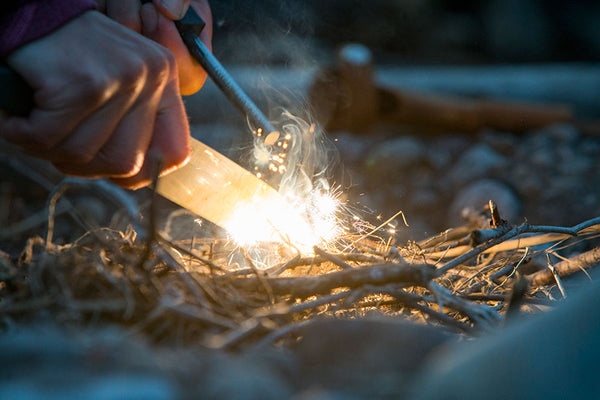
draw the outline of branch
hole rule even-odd
[[[567,260],[558,263],[554,265],[554,269],[559,277],[564,277],[585,269],[592,267],[600,262],[600,248],[597,247],[589,251],[577,255]],[[554,283],[555,279],[554,275],[551,269],[544,269],[533,274],[527,277],[528,281],[531,286],[541,286]]]
[[[435,270],[433,266],[427,265],[393,264],[384,264],[333,272],[326,275],[297,277],[274,277],[265,279],[272,289],[274,295],[290,295],[294,297],[301,298],[317,295],[330,293],[333,289],[345,287],[350,288],[355,288],[365,285],[383,285],[391,283],[410,283],[417,286],[425,287],[434,276]],[[232,279],[224,277],[220,279],[231,279],[230,285],[239,290],[256,291],[260,284],[259,279],[255,277],[237,278]]]
[[[555,233],[564,234],[572,236],[577,236],[579,232],[596,225],[600,225],[600,217],[597,217],[583,222],[570,228],[551,226],[534,226],[527,223],[522,224],[499,236],[488,241],[447,263],[443,266],[437,269],[436,276],[440,276],[449,270],[467,261],[488,249],[516,236],[526,233]]]

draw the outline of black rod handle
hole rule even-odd
[[[12,69],[5,65],[0,65],[0,110],[12,115],[27,116],[32,110],[34,105],[33,94],[33,90],[25,80]]]

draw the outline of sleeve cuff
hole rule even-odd
[[[0,16],[0,58],[4,58],[18,48],[47,35],[81,14],[85,12],[96,8],[96,2],[93,0],[42,0],[40,1],[22,1],[23,5],[18,8],[14,12]]]

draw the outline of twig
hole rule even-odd
[[[490,328],[501,319],[500,315],[491,308],[478,303],[474,303],[454,295],[446,288],[432,281],[429,283],[429,287],[440,304],[440,312],[444,305],[456,310],[469,317],[472,321],[481,325],[485,328]]]
[[[466,225],[456,228],[452,228],[445,231],[427,239],[423,240],[418,243],[420,248],[425,249],[432,248],[442,243],[453,241],[463,238],[466,236],[476,228],[474,225]]]
[[[434,268],[429,265],[391,264],[384,264],[346,270],[338,271],[319,276],[309,276],[284,278],[278,277],[266,278],[275,295],[289,295],[293,297],[301,298],[328,293],[333,289],[342,287],[355,288],[365,285],[382,285],[395,282],[410,283],[417,286],[426,286],[434,274]],[[230,279],[231,285],[239,290],[254,291],[259,283],[256,277]]]
[[[455,319],[442,312],[438,312],[427,306],[420,304],[420,302],[428,302],[423,296],[400,289],[394,289],[387,287],[379,290],[377,292],[389,295],[395,298],[394,304],[399,302],[406,306],[418,310],[436,320],[446,325],[453,327],[462,332],[469,332],[472,330],[470,326]]]
[[[356,243],[357,243],[366,238],[367,238],[395,219],[397,216],[401,215],[406,226],[409,226],[407,222],[404,214],[402,210],[400,210],[395,214],[391,217],[367,233],[362,235],[344,248],[343,251],[345,251],[351,247]]]
[[[321,256],[316,256],[304,257],[296,256],[291,260],[283,264],[277,265],[273,267],[265,269],[265,270],[269,276],[275,276],[279,275],[285,270],[303,266],[319,265],[329,261]],[[368,263],[372,264],[376,263],[381,264],[385,262],[384,258],[357,253],[343,253],[341,254],[336,254],[336,257],[344,261]]]
[[[527,247],[526,246],[524,255],[522,257],[516,265],[510,274],[499,284],[492,291],[492,292],[498,288],[503,286],[518,270],[522,263],[526,258],[529,252],[529,247]]]
[[[187,248],[180,246],[169,239],[165,237],[159,232],[157,232],[157,239],[165,244],[170,246],[180,252],[193,258],[201,263],[207,265],[211,270],[211,272],[218,271],[225,272],[225,270],[217,265],[211,261],[199,255]]]
[[[600,262],[600,248],[596,246],[596,248],[580,254],[569,259],[555,264],[554,269],[559,277],[564,277],[585,269],[592,267]],[[555,277],[553,273],[550,269],[547,269],[536,272],[528,277],[527,278],[531,286],[541,286],[550,284],[555,282]]]
[[[265,277],[264,271],[259,271],[252,260],[244,249],[244,255],[246,259],[254,273],[254,275],[258,280],[263,288],[267,296],[270,305],[272,306],[275,302],[273,291]]]
[[[492,239],[485,243],[480,245],[464,254],[445,264],[445,265],[437,269],[437,275],[440,276],[447,271],[455,267],[476,256],[484,251],[518,235],[525,233],[558,233],[575,236],[581,231],[596,225],[600,225],[600,217],[596,217],[596,218],[585,221],[570,228],[551,226],[533,226],[526,223],[516,227],[496,238]]]
[[[338,257],[332,254],[328,253],[314,245],[313,249],[315,253],[316,254],[324,258],[328,261],[340,267],[345,270],[349,270],[353,269],[353,267],[342,260]]]

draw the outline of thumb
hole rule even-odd
[[[177,20],[182,19],[185,14],[190,6],[191,0],[155,0],[154,3],[159,10],[167,17],[172,20]]]
[[[167,48],[172,52],[176,59],[179,75],[180,91],[182,95],[189,95],[198,91],[203,85],[206,78],[206,73],[196,60],[191,56],[178,31],[174,23],[170,20],[152,4],[146,4],[141,8],[142,26],[142,33],[147,37],[157,42]],[[211,49],[212,23],[210,9],[207,2],[194,2],[194,8],[207,24],[200,34],[200,39]]]

